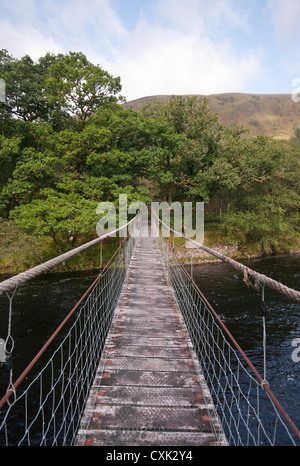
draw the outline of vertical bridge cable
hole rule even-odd
[[[12,305],[13,299],[17,289],[17,285],[15,285],[15,288],[11,296],[7,292],[7,296],[9,300],[9,310],[8,327],[8,331],[6,340],[5,345],[5,350],[7,354],[11,356],[14,346],[14,340],[11,333],[12,312]]]
[[[100,272],[102,268],[102,251],[103,253],[102,248],[102,244],[103,244],[101,241],[100,246],[100,264],[99,268]]]
[[[13,351],[14,347],[14,340],[12,336],[11,330],[12,320],[12,305],[14,296],[18,287],[16,283],[14,290],[12,294],[6,293],[9,300],[9,309],[8,326],[8,330],[7,337],[5,343],[5,357],[9,359],[10,367],[9,385],[7,389],[7,391],[11,391],[14,395],[14,401],[9,404],[13,405],[14,404],[16,397],[15,386],[14,388],[13,381],[13,371],[11,361]]]
[[[266,368],[266,329],[265,310],[265,296],[264,292],[265,288],[266,287],[262,286],[262,310],[263,334],[263,352],[264,368],[263,375],[264,373],[263,379],[263,383],[267,383]]]

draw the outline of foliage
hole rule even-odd
[[[32,264],[37,264],[43,261],[42,245],[40,243],[39,238],[28,234],[14,222],[0,219],[0,269],[9,273],[13,272],[17,273],[32,267]]]
[[[81,53],[70,52],[69,54],[65,55],[60,54],[56,56],[46,54],[46,61],[52,63],[49,68],[47,76],[45,80],[45,92],[49,102],[56,113],[61,111],[79,119],[81,129],[87,120],[102,106],[109,106],[114,102],[123,100],[120,96],[118,100],[115,96],[121,91],[120,78],[114,78],[99,66],[94,65],[87,60],[86,56]]]
[[[239,126],[227,127],[221,124],[217,114],[212,112],[204,98],[174,96],[166,103],[159,102],[146,106],[140,111],[125,109],[120,103],[124,100],[119,94],[121,90],[120,78],[115,78],[99,66],[90,63],[81,52],[55,55],[47,54],[36,62],[27,56],[16,59],[3,49],[0,53],[0,77],[5,80],[7,97],[6,102],[0,102],[0,214],[6,227],[10,225],[27,238],[49,238],[58,251],[68,248],[87,235],[94,238],[97,224],[96,206],[102,201],[112,201],[118,209],[119,194],[127,194],[129,204],[135,201],[148,202],[154,200],[181,201],[205,201],[207,213],[218,219],[219,228],[226,242],[233,242],[238,245],[255,244],[264,250],[276,248],[299,235],[299,144],[279,141],[266,136],[246,137],[247,129]],[[32,246],[38,250],[35,241]]]
[[[160,188],[162,196],[170,201],[174,198],[185,199],[194,199],[208,201],[212,190],[205,181],[205,173],[218,159],[224,149],[225,140],[229,138],[239,140],[245,129],[236,127],[227,129],[219,121],[218,116],[209,109],[206,98],[173,96],[167,104],[158,102],[145,106],[143,111],[145,115],[153,118],[151,132],[155,141],[152,150],[154,154],[150,176]],[[159,143],[159,151],[157,146]]]
[[[261,136],[248,140],[243,140],[241,145],[242,151],[239,156],[232,161],[232,171],[228,162],[224,170],[224,165],[218,170],[212,170],[208,175],[218,181],[221,190],[215,196],[222,196],[223,204],[227,201],[227,208],[222,215],[222,227],[226,236],[237,243],[242,242],[247,243],[258,243],[265,251],[269,247],[274,251],[290,239],[299,235],[299,213],[300,195],[297,172],[299,174],[299,150],[290,147],[285,143]]]

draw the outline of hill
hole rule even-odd
[[[234,93],[228,93],[224,94],[200,95],[198,97],[206,97],[210,108],[219,115],[220,120],[225,126],[238,125],[248,127],[250,136],[254,136],[259,134],[268,135],[278,139],[289,139],[295,136],[295,130],[300,124],[300,103],[294,103],[290,94],[256,94]],[[158,95],[145,97],[131,101],[125,104],[126,108],[132,107],[134,111],[141,109],[143,105],[156,101],[166,101],[172,97],[169,95]]]

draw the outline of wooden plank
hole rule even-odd
[[[204,396],[198,386],[193,386],[188,389],[181,387],[162,387],[156,386],[151,388],[151,390],[146,386],[130,386],[123,385],[117,386],[113,385],[111,386],[106,386],[96,387],[91,391],[90,396],[96,398],[99,406],[104,404],[111,405],[123,405],[128,404],[139,406],[158,406],[171,407],[180,406],[181,408],[198,407],[206,408],[207,406]],[[212,409],[211,405],[207,408]]]
[[[112,430],[117,429],[125,429],[167,431],[167,430],[174,431],[174,425],[176,431],[187,432],[203,432],[207,433],[211,432],[210,418],[207,415],[207,409],[193,408],[170,407],[134,406],[125,404],[121,405],[102,405],[97,404],[91,413],[91,417],[89,425],[90,429],[96,430],[108,429]]]
[[[172,371],[176,371],[185,372],[190,374],[191,372],[196,375],[196,371],[193,367],[193,361],[190,359],[171,359],[167,357],[163,358],[162,357],[158,358],[154,357],[145,358],[137,357],[114,357],[106,361],[105,369],[109,366],[109,368],[113,370],[115,369],[136,370],[142,371],[144,370],[165,372]]]
[[[124,345],[119,343],[116,345],[110,345],[109,349],[110,353],[113,358],[118,357],[151,357],[158,358],[163,357],[172,359],[186,359],[188,351],[186,352],[182,350],[182,347],[176,347],[178,348],[171,347],[144,345],[146,346],[136,346]]]
[[[100,387],[110,385],[119,386],[117,385],[131,386],[160,387],[199,387],[199,382],[196,376],[189,373],[184,373],[181,371],[162,372],[152,371],[120,369],[114,370],[108,369],[108,365],[106,370],[95,378],[95,386]]]
[[[131,336],[145,337],[164,338],[170,335],[167,329],[165,328],[158,329],[158,328],[138,327],[133,326],[131,330]],[[116,325],[115,324],[114,332],[117,336],[120,335],[128,335],[128,333],[127,328],[123,326],[120,324]],[[184,334],[181,329],[176,329],[176,332],[174,338],[183,338]]]
[[[173,348],[182,348],[186,343],[184,335],[177,334],[175,339],[173,336],[164,334],[163,337],[148,336],[143,335],[143,336],[123,334],[118,333],[114,335],[114,341],[108,342],[108,345],[114,346],[115,344],[121,347],[135,347],[133,346],[142,347],[165,347],[164,344],[170,350]]]
[[[152,319],[140,321],[133,318],[127,318],[123,316],[116,322],[117,329],[126,329],[128,326],[131,330],[134,324],[134,330],[141,329],[154,330],[160,326],[161,326],[164,331],[168,333],[173,332],[174,337],[176,337],[176,332],[181,330],[181,326],[175,321],[166,321],[163,317],[155,319],[152,316]],[[157,325],[157,327],[153,329],[153,325]]]
[[[198,446],[213,446],[217,445],[215,435],[211,433],[197,432],[189,432],[187,437],[186,432],[159,432],[153,431],[129,430],[104,430],[98,429],[96,430],[90,429],[86,435],[81,432],[78,436],[78,443],[88,446],[142,446],[158,446],[168,447],[185,446],[189,447]]]

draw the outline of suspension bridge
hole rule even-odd
[[[91,446],[178,446],[277,445],[278,437],[283,433],[287,445],[300,445],[300,432],[274,395],[265,377],[259,374],[176,256],[175,247],[158,232],[163,225],[159,217],[153,216],[150,223],[138,215],[123,227],[130,231],[99,275],[24,371],[15,381],[11,375],[6,392],[0,401],[0,445]],[[101,245],[105,238],[116,233],[119,229],[36,267],[0,283],[0,294],[7,294],[9,307],[9,322],[6,343],[6,355],[9,361],[14,346],[11,325],[14,295],[22,284],[97,243]],[[236,268],[244,275],[244,281],[255,286],[268,286],[300,303],[300,293],[250,269],[201,245],[196,244]]]

